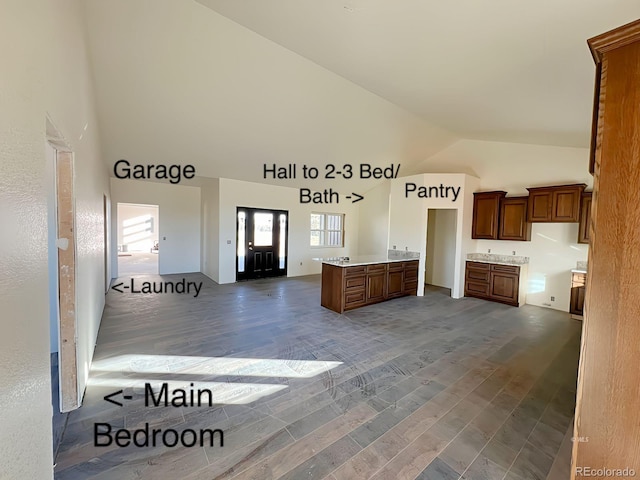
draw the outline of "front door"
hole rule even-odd
[[[237,207],[237,243],[236,276],[237,280],[242,280],[276,276],[284,276],[287,272],[287,247],[288,211]]]

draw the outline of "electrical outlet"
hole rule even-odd
[[[516,255],[516,251],[512,251],[512,254],[515,255]]]
[[[550,299],[553,303],[555,300],[555,296],[551,296]]]
[[[393,250],[396,250],[397,246],[396,248],[396,245],[393,245]]]
[[[304,265],[303,264],[303,262],[300,262],[300,266]]]
[[[489,247],[488,252],[489,253],[491,253],[491,249]]]

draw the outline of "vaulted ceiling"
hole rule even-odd
[[[223,15],[428,120],[467,138],[573,146],[588,146],[594,68],[585,40],[640,17],[640,4],[635,0],[542,0],[530,2],[509,0],[461,0],[457,1],[425,0],[197,0]]]
[[[105,159],[110,165],[122,157],[136,163],[194,163],[198,175],[263,181],[263,163],[318,165],[368,162],[382,167],[394,161],[410,167],[461,138],[587,147],[593,87],[593,66],[585,39],[640,17],[637,0],[541,0],[534,2],[507,0],[464,0],[453,2],[426,0],[86,0],[88,38]],[[269,181],[295,187],[305,182]]]

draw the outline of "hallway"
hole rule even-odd
[[[173,294],[149,295],[109,292],[83,408],[71,412],[56,461],[56,479],[265,479],[269,478],[358,479],[545,479],[568,429],[573,414],[580,325],[563,312],[529,306],[520,309],[469,298],[456,300],[429,290],[424,297],[406,297],[340,315],[319,307],[319,276],[275,279],[219,285],[200,274],[144,277],[145,281],[183,279],[204,283],[199,297]],[[224,431],[224,446],[183,448],[155,447],[93,447],[94,423],[109,423],[112,428],[141,429],[147,422],[151,427],[176,430],[214,428]],[[151,384],[155,393],[164,381],[172,388],[187,388],[190,383],[212,388],[215,406],[145,406],[145,383]],[[102,398],[119,390],[123,394],[112,397],[125,405],[120,407]]]

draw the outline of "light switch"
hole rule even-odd
[[[227,244],[230,245],[231,244],[231,240],[227,240]]]

